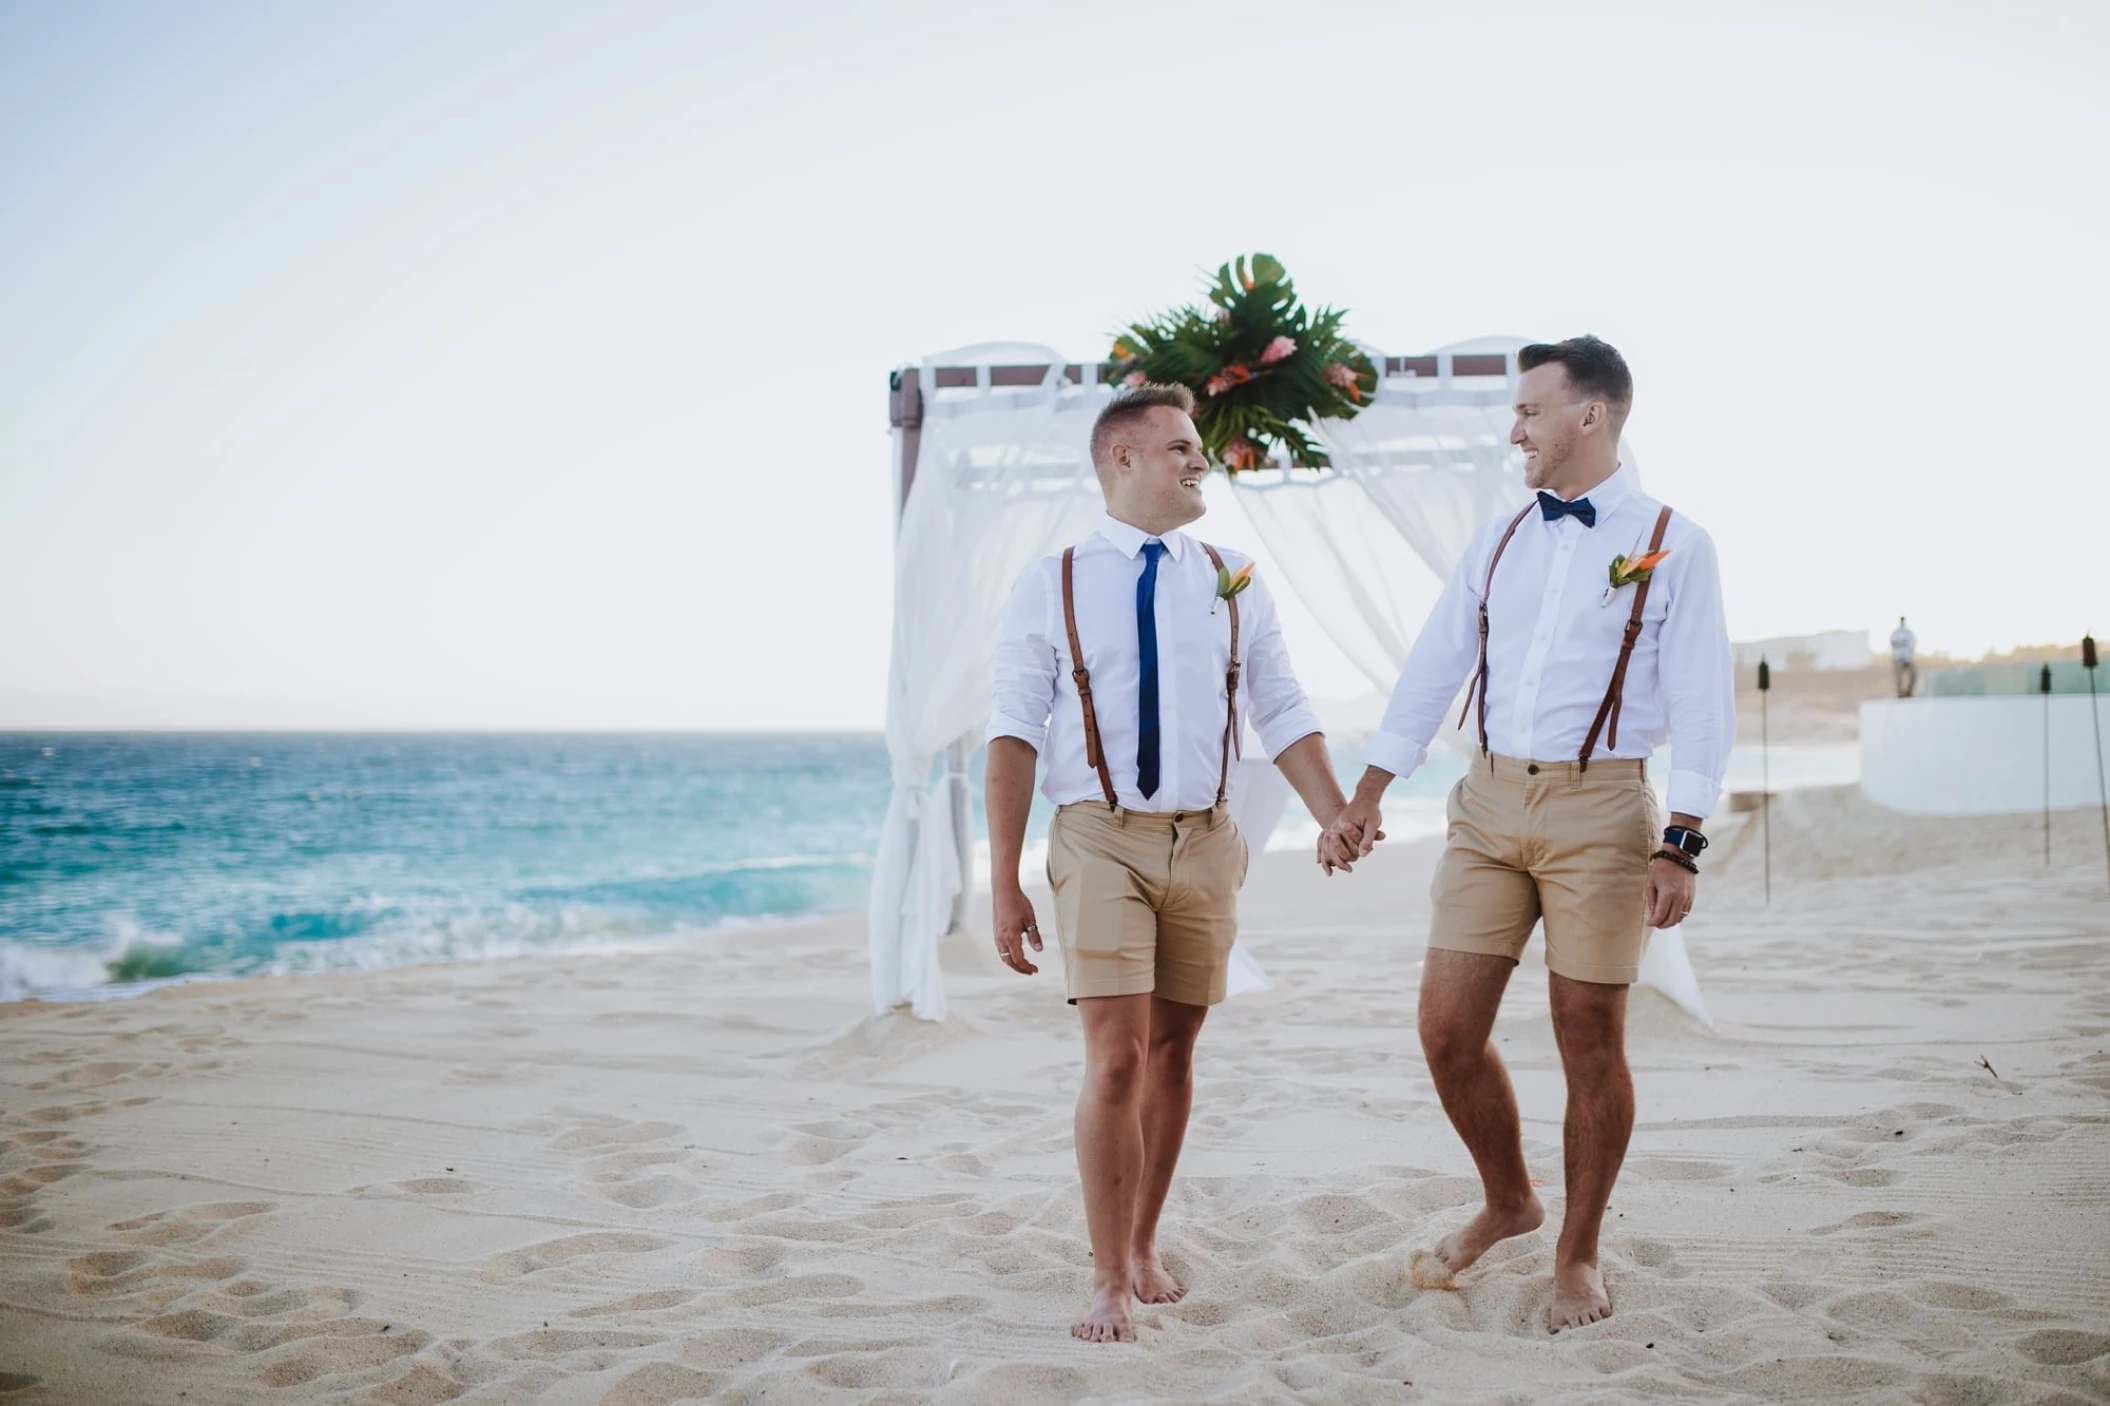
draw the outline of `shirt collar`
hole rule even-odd
[[[1103,514],[1097,533],[1126,556],[1133,559],[1140,555],[1146,542],[1153,539],[1152,535],[1133,525],[1122,521],[1109,514]],[[1175,531],[1155,537],[1167,547],[1170,556],[1176,561],[1182,560],[1185,539],[1184,534]]]
[[[1615,469],[1614,473],[1579,497],[1592,505],[1600,519],[1617,509],[1634,491],[1633,475],[1621,462]]]

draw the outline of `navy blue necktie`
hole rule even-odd
[[[1160,744],[1157,641],[1155,624],[1154,597],[1159,558],[1167,551],[1163,542],[1154,540],[1144,543],[1146,563],[1138,581],[1135,598],[1140,662],[1139,680],[1138,789],[1145,798],[1153,797],[1159,786]]]
[[[1553,522],[1564,516],[1574,516],[1587,528],[1593,528],[1596,520],[1596,510],[1587,497],[1567,502],[1543,490],[1536,493],[1544,521]]]

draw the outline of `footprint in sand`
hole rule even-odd
[[[1807,1233],[1814,1235],[1827,1236],[1840,1233],[1883,1233],[1900,1229],[1928,1219],[1925,1215],[1914,1212],[1887,1210],[1860,1213],[1833,1224],[1810,1228]]]
[[[671,1242],[651,1235],[605,1231],[574,1235],[530,1246],[501,1255],[485,1266],[478,1276],[484,1283],[507,1284],[534,1273],[566,1265],[584,1258],[611,1255],[645,1254],[667,1247]]]
[[[232,1222],[268,1213],[276,1209],[274,1203],[255,1201],[204,1203],[175,1208],[111,1224],[108,1228],[129,1243],[158,1247],[185,1245],[208,1238]]]
[[[545,1144],[551,1150],[563,1152],[590,1152],[611,1151],[639,1144],[665,1140],[681,1134],[684,1130],[680,1125],[661,1121],[634,1122],[612,1118],[572,1118],[566,1120],[571,1126]]]
[[[588,1318],[623,1315],[655,1311],[678,1306],[694,1298],[695,1290],[669,1288],[642,1292],[603,1304],[572,1310],[567,1316],[573,1318]]]
[[[725,1374],[702,1371],[667,1362],[654,1362],[643,1366],[618,1381],[600,1401],[600,1406],[670,1406],[674,1403],[716,1399],[725,1384]]]
[[[699,1257],[698,1268],[711,1279],[750,1279],[762,1277],[776,1268],[785,1259],[786,1249],[781,1243],[772,1241],[758,1244],[706,1251]]]
[[[98,1061],[64,1070],[47,1079],[25,1086],[31,1091],[41,1092],[50,1089],[92,1089],[115,1083],[137,1074],[141,1077],[153,1077],[167,1070],[167,1065],[144,1066],[140,1064],[114,1061]]]
[[[834,1319],[907,1318],[935,1325],[952,1323],[981,1314],[989,1308],[989,1300],[969,1295],[952,1295],[933,1299],[902,1303],[833,1302],[821,1304],[813,1310],[816,1316]]]
[[[67,1291],[79,1297],[102,1298],[137,1294],[152,1295],[164,1302],[172,1301],[202,1283],[235,1278],[248,1268],[248,1262],[233,1255],[199,1260],[178,1260],[145,1251],[102,1251],[76,1257],[65,1262]]]
[[[372,1390],[366,1398],[377,1406],[435,1406],[460,1396],[470,1385],[445,1368],[431,1361],[419,1361],[402,1375]]]
[[[270,1349],[257,1349],[264,1358],[252,1374],[264,1386],[279,1388],[302,1386],[334,1374],[362,1372],[419,1351],[434,1340],[429,1334],[364,1319],[350,1319],[312,1326],[319,1330]]]
[[[863,1291],[864,1282],[855,1276],[840,1274],[813,1274],[792,1277],[742,1289],[727,1295],[733,1303],[746,1307],[759,1307],[805,1299],[835,1299],[848,1298]]]
[[[2091,1361],[2110,1353],[2110,1336],[2073,1330],[2051,1329],[2033,1333],[2017,1341],[2016,1348],[2032,1361],[2049,1366],[2069,1366]]]
[[[1408,1278],[1418,1287],[1427,1290],[1455,1290],[1460,1287],[1452,1271],[1432,1250],[1424,1248],[1411,1251],[1407,1261]]]
[[[1935,1307],[1968,1312],[1984,1312],[2011,1306],[2014,1301],[2010,1295],[1985,1286],[1963,1282],[1935,1280],[1919,1284],[1914,1296]]]
[[[408,1196],[445,1196],[469,1194],[489,1189],[482,1184],[454,1177],[426,1177],[404,1180],[388,1184],[392,1190]]]
[[[237,1317],[308,1320],[342,1319],[348,1316],[359,1296],[348,1288],[333,1286],[306,1287],[270,1284],[250,1277],[219,1286],[196,1301],[199,1307]]]
[[[781,1192],[768,1194],[708,1212],[703,1216],[706,1221],[721,1223],[742,1220],[787,1209],[801,1203],[804,1198],[793,1193]]]
[[[544,1328],[486,1342],[481,1351],[509,1360],[545,1362],[570,1372],[587,1373],[604,1371],[620,1363],[623,1353],[665,1342],[665,1335],[638,1331]]]

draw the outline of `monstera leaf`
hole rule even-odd
[[[1308,431],[1316,419],[1352,419],[1377,391],[1377,368],[1341,333],[1342,311],[1304,308],[1282,263],[1260,252],[1221,267],[1207,291],[1207,305],[1176,308],[1151,321],[1135,323],[1116,337],[1111,354],[1114,379],[1128,384],[1181,383],[1193,390],[1197,400],[1196,423],[1210,458],[1232,473],[1263,466],[1282,448],[1293,466],[1317,469],[1329,462]]]

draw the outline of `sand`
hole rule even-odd
[[[1764,1401],[2067,1402],[2110,1400],[2110,911],[2095,814],[2063,814],[2049,870],[2036,820],[1906,821],[1839,791],[1786,796],[1774,811],[1774,902],[1763,906],[1755,831],[1723,830],[1689,935],[1716,1032],[1641,992],[1631,1022],[1640,1120],[1604,1242],[1613,1318],[1549,1339],[1551,1227],[1497,1248],[1451,1290],[1417,1287],[1408,1258],[1464,1218],[1476,1189],[1437,1103],[1410,1030],[1433,845],[1402,846],[1329,883],[1292,856],[1264,856],[1247,891],[1248,936],[1281,987],[1222,1007],[1203,1034],[1195,1125],[1167,1218],[1167,1260],[1193,1287],[1184,1304],[1139,1310],[1139,1344],[1093,1347],[1066,1336],[1090,1274],[1069,1142],[1079,1042],[1052,972],[1032,982],[1001,972],[974,938],[951,950],[955,1018],[941,1026],[867,1015],[859,923],[720,935],[674,950],[186,986],[115,1004],[15,1007],[0,1024],[0,1403],[491,1402],[1218,1400],[1348,1402]],[[1561,1091],[1537,959],[1520,969],[1497,1033],[1520,1086],[1530,1166],[1559,1214]]]

